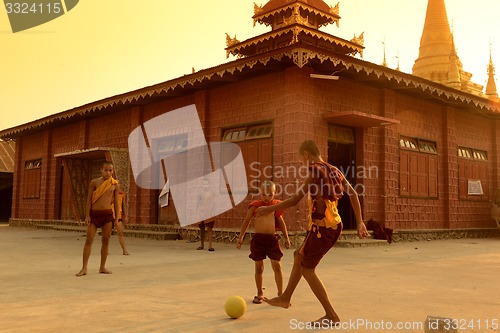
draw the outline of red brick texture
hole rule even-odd
[[[129,132],[146,121],[171,110],[195,103],[208,141],[221,141],[223,128],[252,123],[273,122],[273,165],[284,169],[301,166],[297,148],[304,139],[311,139],[317,142],[324,156],[328,156],[328,124],[323,118],[324,113],[354,110],[399,120],[401,124],[382,127],[356,129],[356,165],[377,171],[369,176],[356,179],[364,188],[361,198],[364,219],[374,218],[395,229],[418,229],[492,227],[493,223],[489,218],[489,201],[459,200],[457,147],[464,146],[487,151],[490,197],[500,185],[500,123],[474,113],[443,106],[440,102],[421,99],[400,92],[377,88],[349,80],[337,81],[310,79],[311,68],[289,67],[279,72],[273,72],[233,82],[207,90],[187,93],[183,96],[160,99],[153,103],[110,112],[91,119],[61,125],[19,138],[16,144],[16,171],[14,177],[13,218],[52,219],[58,217],[61,177],[61,160],[54,158],[56,154],[97,147],[126,148]],[[437,142],[438,156],[438,198],[429,199],[401,197],[399,193],[399,136],[413,137]],[[158,209],[158,190],[145,190],[137,187],[131,172],[128,197],[130,222],[142,224],[176,224],[175,202],[166,208]],[[24,162],[42,158],[41,194],[39,199],[22,199]],[[218,216],[217,228],[240,228],[250,196],[235,209]],[[305,230],[306,206],[305,200],[285,213],[285,220],[291,230]],[[290,174],[275,180],[278,185],[292,184],[293,189],[301,181],[300,177]],[[278,199],[287,199],[283,194]]]

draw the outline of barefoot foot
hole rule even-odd
[[[101,268],[99,271],[100,274],[111,274],[113,273],[105,268]]]
[[[123,251],[123,255],[129,255],[131,254],[127,251]]]
[[[87,274],[87,270],[86,269],[82,269],[81,271],[75,274],[75,276],[79,277],[83,276]]]
[[[290,301],[288,300],[286,300],[281,296],[270,299],[264,297],[263,300],[265,302],[272,306],[282,307],[286,309],[290,307],[291,305]]]
[[[332,329],[336,327],[340,324],[340,320],[338,316],[328,316],[326,315],[314,321],[309,323],[310,327],[319,328],[328,328]]]

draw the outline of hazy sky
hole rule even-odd
[[[182,1],[164,0],[82,0],[73,10],[55,20],[23,32],[12,33],[5,8],[0,7],[0,129],[8,128],[104,98],[172,79],[190,73],[192,67],[198,70],[218,65],[235,59],[225,59],[225,32],[242,40],[269,31],[269,27],[253,26],[253,0],[186,0]],[[385,37],[389,67],[396,68],[398,51],[402,71],[409,73],[417,56],[428,0],[342,0],[340,4],[340,26],[322,27],[323,31],[348,39],[365,31],[365,48],[364,60],[380,64],[383,58],[383,41]],[[500,71],[500,0],[446,0],[449,17],[454,26],[456,45],[465,70],[474,73],[472,81],[486,85],[486,69],[489,58],[489,39],[493,44],[493,59]],[[265,0],[255,0],[259,4],[266,4]],[[325,1],[332,6],[335,1]]]

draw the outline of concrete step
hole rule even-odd
[[[124,237],[133,237],[149,239],[164,240],[175,240],[180,238],[178,232],[166,232],[147,230],[129,230],[125,229],[124,232]],[[35,227],[36,229],[49,230],[61,231],[86,233],[87,228],[84,226],[57,225],[51,224],[46,224],[44,225],[36,225]],[[98,234],[101,235],[101,230],[98,230]]]
[[[385,240],[381,240],[370,238],[368,239],[355,239],[341,240],[337,241],[336,246],[336,247],[351,248],[366,247],[383,246],[387,246],[390,244]]]
[[[149,230],[133,230],[125,229],[124,232],[124,236],[129,237],[133,237],[150,239],[163,240],[176,240],[181,239],[180,234],[176,232],[151,231]]]
[[[53,224],[52,229],[58,231],[77,232],[81,232],[86,233],[87,228],[83,226],[74,226],[58,225],[54,225]]]

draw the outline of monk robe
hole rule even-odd
[[[114,216],[113,212],[111,208],[104,210],[97,210],[91,209],[90,212],[91,223],[99,227],[103,227],[106,223],[110,222],[114,222]],[[118,181],[110,177],[101,184],[92,194],[92,204],[94,204],[103,194],[107,192],[112,185],[117,185]]]
[[[338,212],[337,205],[338,201],[343,195],[343,191],[344,191],[342,183],[344,179],[343,174],[335,167],[323,162],[315,162],[309,168],[311,173],[313,182],[308,195],[308,210],[309,208],[308,220],[309,224],[308,229],[310,230],[313,224],[313,219],[324,221],[327,228],[336,229],[338,224],[341,223],[341,218]],[[315,202],[317,194],[321,194],[326,207],[325,213],[316,212]]]
[[[124,215],[125,215],[122,208],[123,206],[123,202],[125,194],[125,192],[121,190],[118,193],[118,220],[120,221],[124,219]],[[111,204],[111,210],[113,211],[113,215],[115,215],[114,206],[114,200]]]
[[[119,182],[112,177],[110,177],[101,184],[92,194],[92,204],[93,204],[105,193],[107,192],[112,185],[117,185],[118,183]]]

